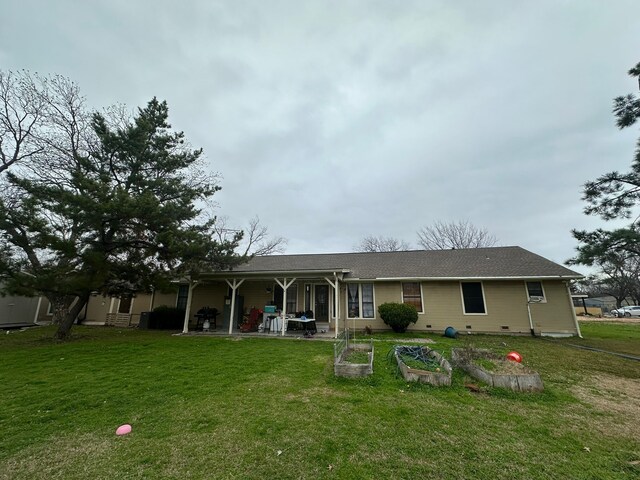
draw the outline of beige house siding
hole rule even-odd
[[[535,334],[544,333],[568,333],[577,334],[574,317],[575,311],[565,283],[560,281],[544,281],[543,286],[547,303],[531,304],[531,313]]]
[[[217,283],[213,284],[203,284],[196,286],[193,290],[193,295],[189,322],[192,324],[196,323],[195,313],[203,307],[217,308],[219,310],[220,314],[217,319],[218,324],[221,324],[222,320],[222,314],[224,306],[224,298],[227,293],[227,287],[226,283]]]
[[[85,320],[92,322],[105,322],[111,303],[111,297],[107,297],[102,295],[91,295],[87,303]],[[114,309],[118,306],[115,304]],[[116,303],[117,299],[115,299]]]
[[[530,328],[527,307],[527,294],[525,282],[521,280],[513,281],[488,281],[482,281],[484,293],[486,314],[464,314],[462,294],[459,281],[439,281],[421,282],[424,313],[419,314],[417,323],[408,328],[412,331],[443,331],[446,327],[451,326],[462,332],[466,331],[480,333],[530,333]],[[565,284],[560,281],[543,281],[543,285],[547,303],[531,304],[531,314],[535,332],[577,333]],[[402,282],[374,282],[375,319],[347,319],[348,328],[360,329],[369,326],[375,330],[388,330],[389,328],[379,317],[377,309],[380,304],[387,302],[402,302]],[[341,289],[341,300],[342,312],[346,312],[347,299],[345,290]],[[344,322],[345,314],[341,315]]]
[[[484,291],[486,315],[464,315],[460,281],[421,281],[423,308],[424,312],[419,314],[418,323],[409,327],[409,331],[428,331],[443,332],[446,327],[451,326],[461,332],[482,333],[506,333],[529,334],[530,330],[527,308],[527,292],[525,282],[521,280],[482,281]],[[542,281],[546,302],[530,305],[535,333],[576,333],[573,309],[564,281]],[[378,305],[387,302],[402,302],[402,281],[359,282],[374,284],[374,318],[347,319],[347,307],[346,282],[340,284],[340,329],[346,327],[361,330],[368,326],[375,330],[390,330],[378,316]],[[220,312],[218,319],[218,331],[223,323],[223,313],[228,287],[224,281],[201,284],[194,288],[189,322],[192,329],[196,322],[195,313],[202,307],[216,307]],[[245,280],[238,290],[239,295],[244,297],[244,311],[248,312],[253,307],[260,309],[272,302],[276,282],[269,280]],[[151,306],[151,294],[138,294],[133,300],[131,325],[137,325],[141,313],[163,305],[176,306],[177,292],[169,293],[156,292]],[[87,320],[105,321],[111,303],[111,297],[92,296],[87,307]],[[294,283],[298,286],[297,299],[297,311],[304,310],[304,284],[315,282],[301,280]],[[46,316],[47,302],[43,299],[40,316]],[[113,313],[117,312],[119,301],[116,297],[113,304]],[[330,307],[333,303],[333,288],[329,286]]]
[[[156,291],[154,295],[152,308],[150,309],[152,310],[160,306],[176,307],[177,299],[177,291],[173,292],[160,292]]]

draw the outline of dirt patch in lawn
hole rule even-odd
[[[315,398],[321,397],[326,398],[345,398],[349,396],[347,394],[338,390],[327,387],[316,387],[303,390],[296,394],[289,394],[284,397],[288,400],[296,400],[304,402],[302,403],[307,403],[311,401]]]
[[[602,412],[608,414],[598,426],[603,433],[619,433],[633,438],[640,439],[640,432],[637,427],[636,419],[640,408],[640,380],[608,375],[596,375],[581,385],[576,385],[571,391],[582,401]],[[615,416],[617,420],[612,422],[609,415]]]
[[[595,322],[612,323],[629,324],[633,324],[640,323],[640,317],[604,317],[582,316],[578,315],[577,317],[579,321],[584,322]]]

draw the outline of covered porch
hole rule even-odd
[[[333,269],[320,271],[222,272],[208,273],[187,279],[181,286],[178,302],[183,302],[185,312],[183,332],[204,331],[208,333],[231,335],[238,334],[291,336],[310,335],[337,337],[341,324],[340,290],[343,278],[347,270]],[[216,315],[206,323],[202,321],[203,313],[215,311]]]

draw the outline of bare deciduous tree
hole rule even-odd
[[[408,250],[412,247],[407,242],[391,237],[378,236],[368,235],[357,245],[353,248],[359,252],[386,252]]]
[[[56,175],[62,162],[66,163],[82,152],[86,152],[89,142],[95,139],[90,124],[91,118],[84,105],[84,99],[81,95],[78,86],[68,78],[57,75],[51,76],[42,76],[27,71],[13,72],[0,72],[0,172],[16,167],[35,172],[37,176]]]
[[[436,221],[433,225],[424,227],[417,232],[419,245],[426,250],[464,249],[469,248],[478,248],[495,246],[498,242],[497,238],[491,234],[484,228],[477,227],[467,221],[450,222]]]
[[[244,231],[229,225],[229,218],[225,216],[216,217],[214,230],[218,240],[223,241],[227,240],[232,236],[242,231],[243,233],[243,239],[239,246],[239,254],[243,256],[261,256],[279,253],[284,253],[288,240],[280,236],[270,237],[268,233],[268,227],[261,224],[258,215],[252,218]]]

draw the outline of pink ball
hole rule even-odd
[[[132,429],[131,425],[128,424],[124,424],[124,425],[119,426],[116,431],[116,435],[120,436],[129,434],[132,430]]]
[[[506,359],[520,363],[522,362],[522,357],[518,352],[514,351],[511,351],[513,352],[509,352],[506,356]]]

